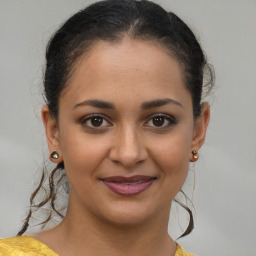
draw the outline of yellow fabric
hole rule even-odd
[[[57,256],[59,255],[54,252],[47,246],[34,238],[33,238],[29,236],[21,236],[17,237],[1,239],[0,242],[0,256]]]
[[[175,255],[176,256],[194,256],[196,255],[187,252],[178,244],[176,242],[177,248]]]
[[[34,238],[29,236],[21,236],[17,237],[1,239],[0,240],[0,256],[59,256],[47,246]],[[193,256],[195,255],[185,252],[181,246],[177,244],[177,250],[175,256]]]

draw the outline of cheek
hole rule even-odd
[[[175,180],[180,177],[182,179],[186,178],[189,163],[187,147],[182,147],[181,143],[179,146],[166,145],[170,147],[168,147],[159,149],[159,150],[156,157],[157,157],[157,161],[159,165],[163,172],[163,174],[167,179],[170,175],[173,179],[175,176]]]
[[[172,133],[162,137],[156,137],[155,140],[152,140],[152,144],[151,148],[154,149],[152,152],[154,154],[156,161],[158,158],[158,162],[163,164],[163,166],[168,167],[168,166],[173,167],[181,165],[185,163],[188,164],[189,160],[191,143],[192,141],[192,128],[191,131],[187,129],[178,129]]]
[[[161,170],[161,177],[165,185],[164,187],[166,191],[169,195],[173,196],[179,191],[183,184],[186,178],[189,167],[189,161],[192,133],[188,131],[183,131],[183,133],[181,129],[181,131],[168,137],[162,138],[158,143],[154,143],[155,147],[154,151],[152,151],[152,158],[154,162]]]
[[[98,174],[95,171],[104,159],[107,151],[107,147],[106,147],[109,143],[101,139],[95,139],[95,136],[91,136],[86,134],[82,132],[65,133],[62,137],[61,144],[61,148],[66,172],[70,182],[72,185],[72,181],[79,182],[87,183],[91,180],[87,176],[94,177]]]

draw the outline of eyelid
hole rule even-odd
[[[98,130],[113,126],[113,125],[109,120],[109,118],[105,115],[96,113],[94,114],[90,114],[83,117],[79,120],[79,123],[85,128],[92,130]],[[177,119],[173,116],[169,114],[161,113],[157,113],[152,115],[151,114],[148,118],[147,116],[147,121],[145,122],[145,126],[148,127],[152,127],[158,129],[162,129],[169,128],[177,124]],[[108,123],[107,125],[96,127],[98,126],[91,126],[85,125],[86,122],[94,117],[98,117],[101,118]],[[167,121],[168,119],[169,124],[165,125],[166,126],[161,126],[147,125],[153,118],[157,118],[155,117],[164,117]]]
[[[153,127],[157,129],[162,129],[169,128],[177,124],[177,119],[173,116],[169,114],[159,113],[155,114],[154,114],[147,118],[147,120],[145,124],[146,124],[152,120],[153,118],[158,117],[162,117],[166,118],[169,122],[169,124],[165,126],[159,127],[155,126],[151,126],[147,125],[145,126],[152,127]]]
[[[80,119],[80,122],[85,128],[93,130],[102,129],[108,127],[113,126],[111,122],[110,123],[109,118],[104,115],[100,114],[89,114],[91,115],[84,116],[84,117]],[[96,127],[85,125],[84,125],[86,121],[87,121],[95,117],[97,117],[101,118],[109,124],[105,126]]]

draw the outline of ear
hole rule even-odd
[[[199,150],[203,144],[205,139],[206,133],[210,118],[210,107],[208,103],[203,103],[202,105],[202,109],[201,114],[195,121],[193,136],[191,147],[191,151],[195,150]]]
[[[45,129],[46,136],[48,145],[49,152],[49,158],[52,162],[56,163],[60,163],[63,159],[62,160],[62,155],[60,147],[59,138],[59,132],[56,119],[51,115],[49,108],[46,104],[45,106],[42,107],[41,114],[42,119]],[[56,151],[58,155],[58,157],[57,158],[55,153],[55,157],[51,157],[52,152],[53,152]]]

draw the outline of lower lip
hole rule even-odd
[[[127,196],[132,195],[136,195],[141,193],[150,187],[155,180],[153,179],[148,181],[147,181],[136,184],[125,184],[112,182],[108,182],[103,180],[103,182],[108,188],[114,192],[119,195],[125,195]]]

